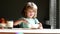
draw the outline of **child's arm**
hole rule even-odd
[[[21,24],[22,20],[18,20],[16,21],[15,21],[13,25],[16,26],[16,25]]]
[[[20,19],[22,20],[18,20],[14,22],[14,26],[15,26],[22,23],[23,21],[23,23],[27,23],[28,22],[24,19]]]
[[[38,23],[38,24],[31,25],[30,24],[31,28],[43,29],[42,23]]]
[[[43,29],[42,23],[39,23],[39,27],[37,28],[42,29]]]

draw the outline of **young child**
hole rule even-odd
[[[21,28],[22,25],[24,29],[24,27],[28,28],[38,28],[43,29],[42,25],[38,20],[36,17],[37,17],[37,9],[38,9],[35,3],[31,2],[28,2],[26,6],[24,8],[22,12],[23,18],[19,19],[20,20],[15,21],[14,26],[18,25],[19,23]],[[23,25],[20,24],[23,23]],[[29,27],[27,27],[27,26],[28,26]]]

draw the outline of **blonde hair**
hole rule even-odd
[[[37,17],[37,10],[38,8],[35,3],[31,2],[28,2],[26,6],[24,7],[23,12],[22,12],[24,17],[28,17],[26,15],[26,10],[29,9],[33,9],[35,13],[36,14],[32,17],[35,18]]]

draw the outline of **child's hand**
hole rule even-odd
[[[39,26],[39,24],[29,24],[29,28],[38,28]]]
[[[39,23],[39,27],[37,28],[42,29],[43,29],[42,23]]]
[[[23,19],[20,21],[27,24],[29,22],[27,21],[24,19]]]

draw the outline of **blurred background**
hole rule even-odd
[[[60,27],[59,28],[60,24],[59,20],[60,16],[58,15],[60,15],[59,11],[59,7],[60,3],[59,5],[59,0],[0,0],[0,18],[4,18],[4,19],[9,21],[12,20],[14,21],[19,19],[20,17],[21,19],[22,14],[21,16],[21,12],[27,2],[34,2],[38,7],[38,14],[37,19],[43,24],[43,28],[50,29],[59,29]]]

